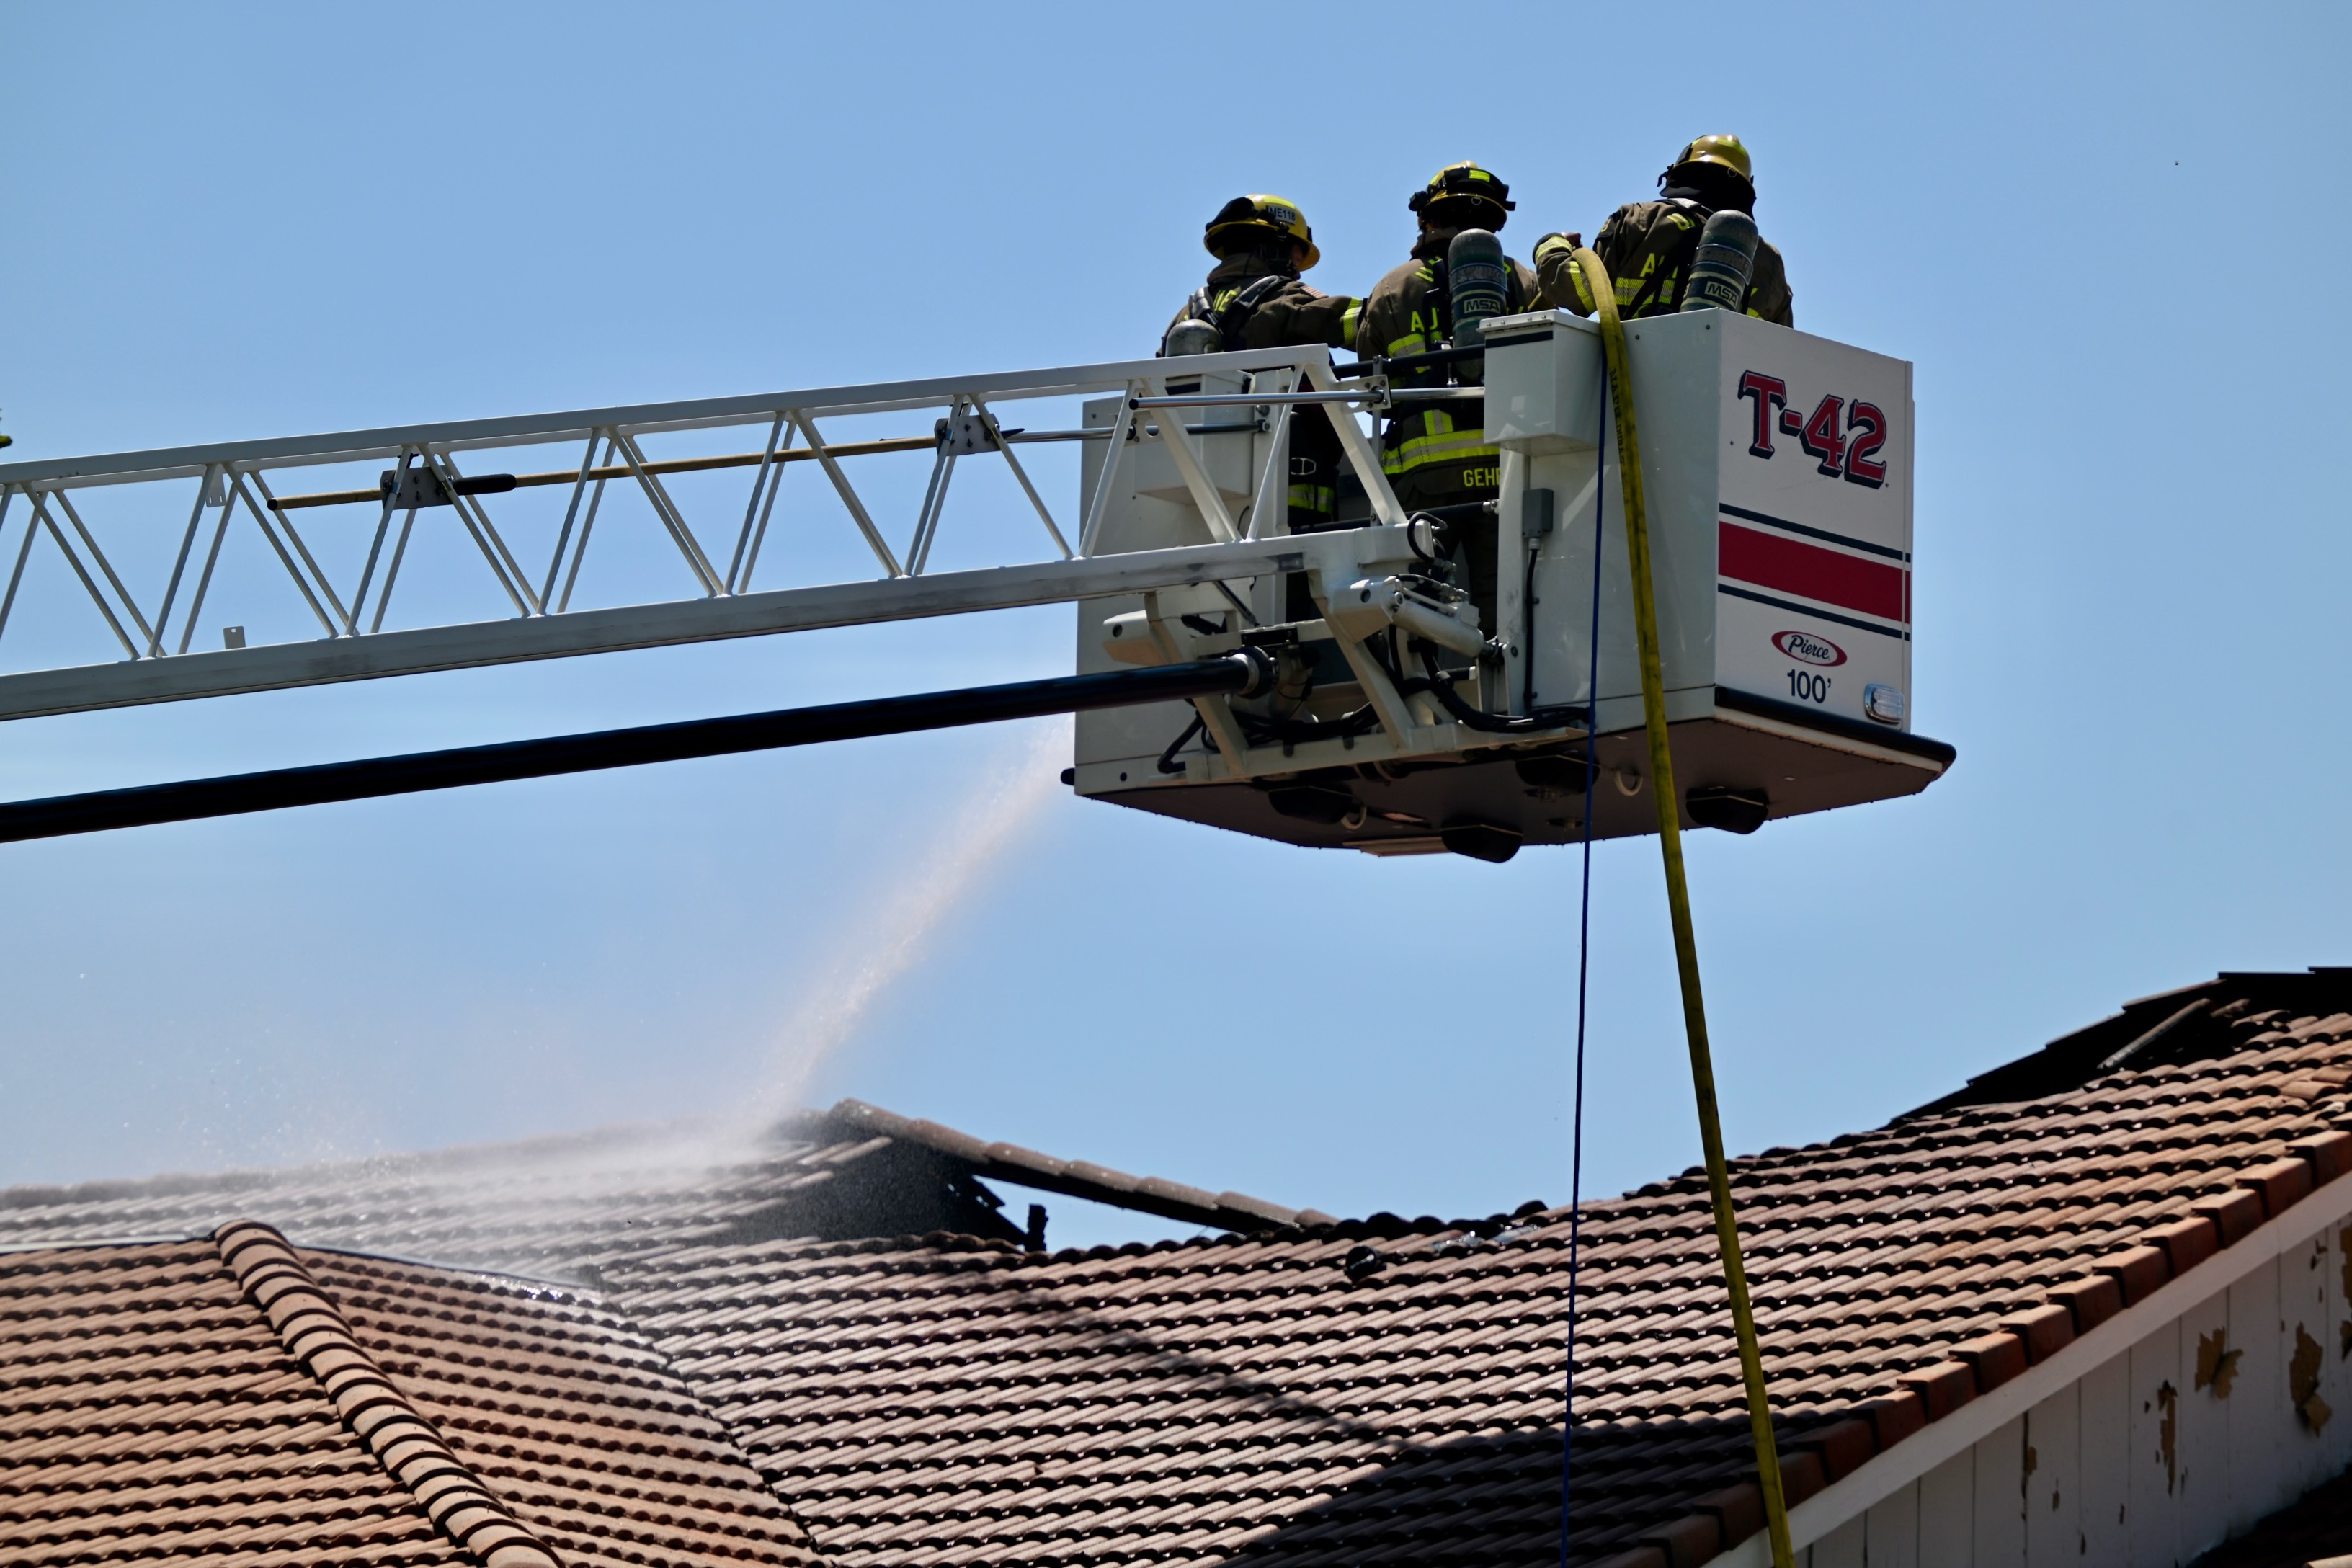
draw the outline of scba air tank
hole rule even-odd
[[[1164,337],[1161,354],[1166,357],[1181,357],[1221,352],[1222,335],[1216,324],[1195,318],[1187,318],[1172,324]]]
[[[1487,319],[1508,311],[1508,265],[1496,234],[1475,228],[1462,230],[1452,238],[1447,250],[1447,300],[1452,323],[1452,343],[1456,349],[1476,347],[1483,342],[1481,324]],[[1481,378],[1482,360],[1469,360],[1456,365],[1456,380],[1473,385]]]
[[[1721,309],[1737,313],[1743,310],[1759,243],[1759,235],[1749,215],[1727,209],[1714,213],[1705,222],[1679,310]]]

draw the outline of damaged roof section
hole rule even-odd
[[[737,1246],[799,1237],[830,1239],[953,1233],[1021,1246],[1032,1239],[987,1182],[1013,1183],[1221,1230],[1255,1231],[1326,1221],[1331,1216],[1050,1157],[845,1100],[828,1111],[795,1117],[759,1140],[723,1139],[687,1127],[635,1128],[289,1167],[0,1190],[0,1247],[204,1236],[236,1216],[263,1215],[299,1243],[585,1283],[609,1262],[653,1248],[683,1245]]]
[[[1919,1108],[1915,1116],[1973,1106],[2030,1100],[2075,1089],[2113,1073],[2208,1060],[2238,1051],[2258,1037],[2295,1020],[2327,1017],[2352,1004],[2352,968],[2315,968],[2301,973],[2223,973],[2211,981],[2135,1000],[2107,1018],[2060,1037],[2040,1050],[1971,1078],[1964,1087]]]
[[[930,1152],[867,1135],[797,1128],[751,1149],[660,1128],[609,1130],[577,1135],[268,1169],[0,1191],[0,1245],[204,1235],[233,1217],[262,1215],[300,1243],[542,1277],[585,1279],[598,1263],[642,1248],[691,1238],[717,1245],[804,1235],[835,1237],[950,1229],[1013,1240],[1019,1236],[976,1185]]]
[[[1247,1233],[1337,1222],[1336,1216],[1311,1209],[1293,1209],[1235,1192],[1213,1193],[1158,1177],[1138,1177],[1086,1162],[1064,1161],[1005,1142],[988,1142],[931,1121],[907,1119],[856,1100],[842,1100],[827,1115],[835,1126],[865,1130],[897,1141],[919,1144],[960,1161],[974,1175],[1078,1197],[1217,1230]]]

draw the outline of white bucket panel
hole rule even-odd
[[[1726,688],[1891,731],[1910,730],[1912,412],[1908,363],[1749,319],[1706,310],[1627,324],[1666,689],[1670,693]],[[1601,726],[1610,731],[1640,723],[1614,429],[1601,427],[1598,404],[1571,393],[1601,379],[1594,325],[1553,312],[1548,337],[1540,316],[1516,319],[1536,331],[1490,353],[1491,376],[1510,390],[1498,440],[1522,460],[1507,466],[1504,538],[1516,534],[1525,489],[1551,489],[1557,521],[1535,560],[1536,607],[1521,624],[1537,701],[1579,701],[1588,693],[1594,463],[1602,472]],[[1589,424],[1601,443],[1598,456],[1574,432]]]
[[[1717,681],[1719,685],[1860,721],[1901,715],[1888,729],[1908,730],[1912,443],[1910,367],[1906,363],[1750,319],[1712,312],[1721,331],[1718,490]],[[1869,687],[1882,687],[1874,713]]]

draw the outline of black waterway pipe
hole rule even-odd
[[[0,804],[0,843],[642,764],[1223,694],[1247,695],[1265,688],[1275,677],[1272,660],[1253,647],[1227,656],[1186,663],[345,762]]]

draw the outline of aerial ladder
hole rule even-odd
[[[1954,749],[1911,728],[1913,410],[1908,363],[1713,308],[1622,323],[1598,257],[1580,251],[1601,319],[1553,310],[1484,317],[1461,342],[1405,361],[1335,364],[1324,348],[1277,348],[0,464],[0,721],[623,650],[1064,604],[1076,606],[1073,669],[1036,680],[0,804],[1,841],[1059,712],[1077,714],[1067,784],[1078,795],[1302,846],[1507,860],[1521,847],[1655,832],[1662,845],[1706,1168],[1776,1565],[1791,1563],[1790,1537],[1724,1157],[1679,839],[1692,826],[1750,833],[1767,820],[1916,794],[1952,764]],[[1399,504],[1373,441],[1379,416],[1432,397],[1478,406],[1501,458],[1494,502],[1414,512]],[[933,570],[960,464],[1001,464],[1037,523],[1031,548],[991,565]],[[316,634],[249,640],[245,618],[198,646],[231,591],[219,567],[232,534],[258,540]],[[1291,532],[1286,505],[1293,416],[1326,409],[1353,481],[1335,527]],[[646,581],[608,604],[574,604],[593,542],[613,539],[627,510],[667,542],[684,595]],[[452,619],[402,578],[413,547],[433,533],[465,549],[510,613]],[[929,457],[929,479],[910,522],[890,531],[852,474],[893,454]],[[1076,495],[1050,503],[1021,454],[1078,446]],[[850,574],[805,515],[823,510],[872,563]],[[785,477],[815,470],[832,504],[778,510]],[[75,609],[119,657],[66,657]],[[1470,580],[1465,541],[1491,529],[1492,584]],[[881,419],[914,428],[845,439],[842,426]]]
[[[1077,606],[1074,669],[1055,680],[0,805],[3,839],[1046,712],[1079,711],[1068,782],[1078,795],[1306,846],[1507,858],[1520,847],[1655,831],[1634,633],[1622,496],[1598,326],[1558,311],[1487,321],[1482,387],[1410,388],[1382,362],[1336,366],[1323,348],[1286,348],[453,422],[0,465],[0,719],[17,719],[603,652],[1065,603]],[[1750,831],[1764,820],[1916,793],[1950,764],[1952,749],[1911,731],[1910,367],[1901,362],[1717,310],[1626,323],[1653,549],[1664,690],[1684,825]],[[1429,395],[1481,401],[1502,457],[1499,500],[1468,516],[1407,515],[1361,420]],[[958,466],[1001,464],[1034,517],[1033,547],[994,565],[934,570],[933,549],[953,528]],[[1359,499],[1344,527],[1291,534],[1284,508],[1290,418],[1310,404],[1330,409]],[[445,622],[404,571],[434,530],[466,551],[509,613]],[[616,603],[576,603],[592,549],[648,521],[683,568]],[[310,634],[247,641],[265,584],[248,574],[228,595],[222,552],[238,536],[265,544],[278,594],[310,624]],[[929,461],[914,517],[893,530],[860,491],[857,471],[896,453]],[[1490,604],[1473,599],[1458,567],[1464,533],[1483,527],[1502,541]],[[1077,495],[1048,500],[1029,468],[1053,443],[1081,449]],[[823,512],[872,563],[854,577],[814,530]],[[837,426],[928,414],[908,431],[845,440]],[[78,633],[98,633],[111,657],[59,661]],[[1587,759],[1604,781],[1583,822]],[[785,478],[813,475],[780,510]]]

